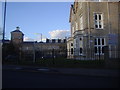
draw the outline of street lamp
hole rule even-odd
[[[4,13],[4,18],[3,31],[3,42],[4,44],[5,34],[5,29],[6,17],[6,9],[7,1],[5,0]]]

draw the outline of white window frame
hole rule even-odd
[[[106,46],[105,38],[99,38],[95,38],[97,42],[97,44],[93,46],[96,47],[97,47],[97,53],[93,52],[96,54],[94,55],[99,55],[99,48],[100,46],[100,55],[104,55],[105,54],[101,51],[104,51],[101,49],[105,46]],[[104,39],[104,46],[102,43],[102,39]],[[100,45],[98,44],[98,40],[100,39]],[[94,39],[94,41],[95,41],[95,40]]]
[[[104,25],[103,22],[104,24],[103,19],[103,13],[94,13],[94,25],[95,29],[104,29]],[[99,16],[101,16],[101,20],[99,20]],[[97,19],[95,18],[96,16],[97,14]],[[96,27],[97,24],[98,27]],[[101,28],[100,26],[101,24]]]

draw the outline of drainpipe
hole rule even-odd
[[[90,38],[91,40],[90,35],[91,35],[90,28],[90,2],[87,2],[87,6],[88,16],[88,37],[89,43],[88,41],[89,45],[88,43],[89,47],[90,53],[90,59],[91,57],[91,47]],[[88,53],[88,50],[87,51]]]
[[[109,2],[107,2],[107,8],[108,14],[108,18],[109,30],[109,34],[111,34],[111,28],[110,17],[109,4]],[[109,45],[109,58],[111,58],[111,53],[112,55],[111,49],[111,45]]]

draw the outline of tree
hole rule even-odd
[[[2,57],[4,61],[5,57],[7,57],[9,55],[15,55],[16,54],[14,45],[11,43],[3,43],[2,52]]]

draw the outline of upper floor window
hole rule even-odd
[[[94,16],[95,24],[95,28],[98,29],[103,29],[103,14],[101,13],[95,13]]]
[[[80,42],[82,39],[83,38],[80,38]]]
[[[73,46],[73,43],[71,43],[71,46]]]
[[[95,38],[95,42],[94,40],[96,46],[104,46],[105,44],[105,38]]]

